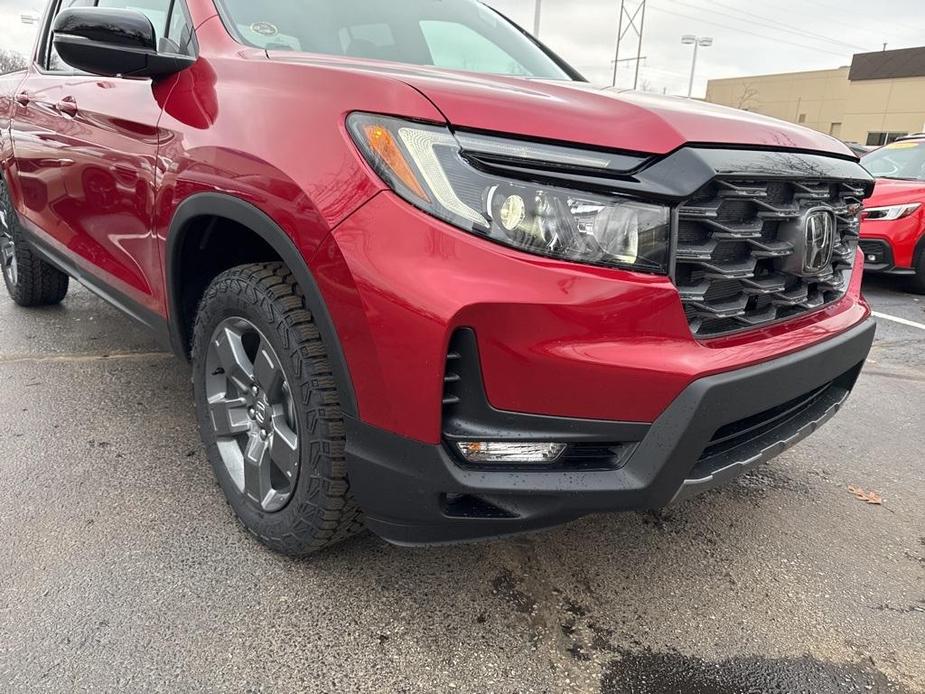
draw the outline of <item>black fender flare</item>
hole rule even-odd
[[[340,396],[341,406],[346,415],[356,417],[358,413],[356,398],[348,366],[333,321],[316,282],[305,260],[290,238],[275,221],[258,208],[234,196],[215,193],[200,193],[185,199],[178,207],[171,222],[166,241],[165,258],[166,284],[171,347],[176,354],[184,359],[189,359],[187,339],[182,323],[182,309],[178,281],[181,265],[181,249],[188,223],[198,217],[224,218],[241,225],[256,234],[275,251],[292,272],[303,291],[307,308],[312,314],[326,348]]]
[[[923,230],[922,234],[915,247],[912,260],[912,270],[919,271],[920,269],[917,265],[920,261],[925,268],[925,230]]]

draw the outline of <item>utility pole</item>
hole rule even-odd
[[[535,0],[535,8],[534,29],[533,33],[534,37],[539,38],[540,29],[541,23],[541,18],[542,0]]]
[[[634,82],[633,89],[636,90],[638,86],[640,68],[642,60],[642,49],[645,23],[646,9],[646,2],[643,0],[641,7],[641,16],[639,28],[639,39],[637,49]]]
[[[633,89],[636,89],[638,85],[643,45],[646,8],[647,0],[639,0],[634,8],[627,8],[628,0],[620,0],[620,15],[618,25],[617,38],[612,85],[616,87],[618,68],[620,63],[625,61],[619,58],[625,37],[631,32],[637,41],[636,57],[628,60],[635,60],[636,64]]]

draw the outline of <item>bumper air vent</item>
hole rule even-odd
[[[479,470],[504,469],[557,471],[568,470],[611,470],[623,468],[650,427],[644,424],[556,418],[497,410],[488,401],[483,382],[477,339],[473,330],[464,328],[456,331],[450,341],[446,358],[442,403],[443,413],[443,437],[449,451],[458,464],[464,467],[476,467],[464,461],[454,445],[456,441],[545,442],[567,444],[565,451],[554,463],[543,463],[532,466],[524,464],[479,464]]]

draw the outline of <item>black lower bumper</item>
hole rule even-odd
[[[879,239],[861,239],[859,246],[865,256],[864,272],[888,275],[908,276],[916,274],[912,268],[901,268],[896,266],[892,247],[887,241]]]
[[[876,329],[869,321],[819,345],[767,363],[698,380],[689,386],[650,427],[628,460],[615,470],[482,470],[462,467],[447,448],[408,440],[351,419],[347,427],[347,461],[353,494],[366,514],[368,527],[386,540],[399,544],[435,544],[488,538],[547,527],[597,512],[658,508],[725,481],[751,467],[772,458],[817,429],[840,408],[853,387],[871,347]],[[626,423],[614,423],[614,431],[626,431]]]

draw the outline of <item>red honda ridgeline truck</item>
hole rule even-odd
[[[859,214],[873,181],[846,148],[828,136],[773,120],[690,101],[591,88],[574,69],[504,17],[474,0],[331,1],[173,0],[57,0],[50,5],[29,69],[0,81],[0,149],[3,276],[15,303],[25,307],[60,303],[72,276],[144,324],[191,365],[203,443],[226,497],[247,529],[277,551],[302,556],[346,537],[364,525],[393,543],[422,544],[472,540],[546,527],[596,512],[656,508],[714,486],[778,454],[819,427],[843,405],[871,348],[874,330],[860,287]]]

